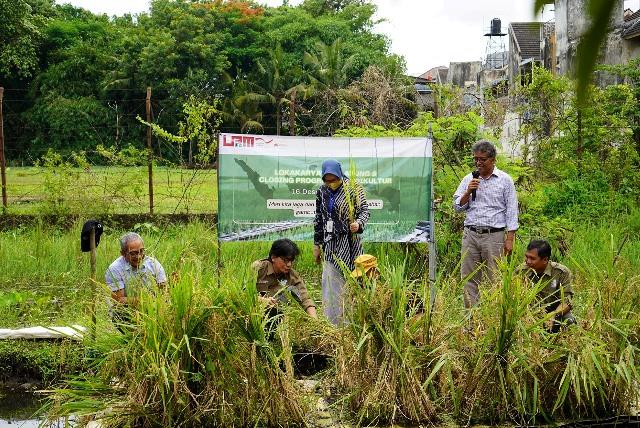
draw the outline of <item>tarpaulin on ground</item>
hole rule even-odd
[[[429,224],[431,204],[432,164],[432,144],[429,138],[335,138],[221,134],[219,138],[219,208],[218,215],[219,239],[224,241],[245,240],[272,240],[283,236],[298,241],[313,240],[313,226],[316,192],[321,184],[321,163],[327,159],[335,159],[341,162],[345,174],[349,175],[350,160],[354,163],[357,172],[356,179],[365,189],[371,217],[363,235],[364,241],[383,242],[426,242],[429,237]]]

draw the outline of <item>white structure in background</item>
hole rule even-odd
[[[0,329],[0,339],[65,339],[82,340],[87,328],[79,325],[73,325],[71,326],[59,326],[43,327],[41,326],[16,329]]]

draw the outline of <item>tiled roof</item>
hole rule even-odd
[[[541,31],[540,30],[542,23],[538,22],[518,22],[516,23],[511,23],[509,26],[510,31],[513,35],[517,44],[516,48],[519,53],[522,60],[533,58],[541,61],[540,44]]]
[[[640,18],[640,8],[639,10],[631,14],[624,17],[624,21],[626,22]]]
[[[631,16],[637,16],[632,19],[626,20],[624,25],[624,29],[622,33],[622,37],[626,39],[631,39],[640,36],[640,10]]]

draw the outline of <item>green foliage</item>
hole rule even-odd
[[[47,21],[47,12],[53,6],[51,1],[42,2],[41,7],[34,7],[36,2],[25,0],[0,0],[0,10],[2,10],[3,18],[0,23],[0,42],[2,46],[0,53],[0,75],[7,77],[30,77],[38,68],[39,59],[38,54],[39,47],[43,37],[42,30]]]
[[[74,341],[65,340],[55,343],[43,341],[23,340],[0,340],[0,381],[19,379],[29,381],[39,381],[48,386],[54,385],[62,380],[65,374],[79,372],[86,369],[83,347]]]
[[[91,96],[76,98],[69,98],[59,95],[51,95],[40,99],[32,109],[25,116],[32,126],[36,127],[37,131],[33,133],[34,140],[29,144],[33,147],[46,148],[68,153],[72,151],[91,150],[103,141],[104,136],[102,132],[111,122],[111,113],[103,104]]]
[[[405,281],[403,265],[393,267],[384,265],[381,279],[363,279],[362,283],[350,279],[348,283],[350,310],[348,325],[336,347],[336,383],[346,395],[349,410],[354,414],[358,425],[405,422],[414,424],[436,420],[436,412],[433,398],[429,394],[433,379],[437,376],[442,365],[429,338],[428,326],[431,314],[425,312],[424,302],[428,302],[428,295],[424,293],[424,284]]]
[[[568,215],[573,218],[595,218],[615,212],[626,212],[640,197],[637,186],[640,182],[640,155],[634,142],[632,130],[637,110],[638,101],[632,88],[626,85],[613,85],[603,88],[590,87],[589,92],[589,102],[583,105],[578,102],[571,82],[564,78],[555,78],[547,71],[539,68],[534,71],[531,84],[521,89],[520,93],[528,102],[522,106],[522,113],[529,117],[529,121],[521,128],[521,133],[531,136],[529,145],[524,147],[523,155],[534,168],[536,180],[552,180],[541,196],[545,201],[541,214],[551,217]]]
[[[179,135],[172,134],[156,124],[147,122],[138,117],[140,122],[152,128],[153,133],[170,143],[176,144],[180,147],[182,143],[189,142],[189,165],[193,165],[194,159],[198,165],[205,166],[210,164],[215,160],[217,145],[217,134],[221,121],[222,113],[216,108],[219,103],[215,98],[212,102],[204,100],[199,100],[192,96],[188,100],[183,106],[184,121],[179,122]],[[193,154],[193,145],[197,150],[194,158]]]
[[[51,0],[7,2],[7,18],[0,26],[8,58],[0,58],[0,72],[15,78],[4,85],[10,89],[19,89],[20,99],[6,106],[17,115],[5,128],[10,156],[33,162],[51,147],[64,154],[81,150],[91,151],[96,145],[142,147],[146,129],[134,118],[142,114],[145,89],[151,85],[153,123],[173,134],[178,134],[184,105],[221,100],[218,108],[226,113],[215,127],[226,131],[280,133],[283,122],[289,124],[289,133],[327,135],[357,117],[364,108],[353,101],[354,93],[340,92],[361,76],[370,65],[376,65],[388,75],[400,76],[405,63],[388,53],[388,41],[384,36],[373,33],[375,6],[365,2],[343,2],[339,5],[305,4],[294,7],[262,7],[253,2],[239,1],[194,2],[187,0],[153,0],[150,11],[136,17],[107,18],[67,5],[53,5]],[[174,162],[182,159],[182,151],[160,147],[156,149]],[[307,52],[318,60],[306,72],[302,66]],[[415,104],[401,99],[402,108],[411,111]],[[309,97],[312,85],[317,90],[314,97]],[[203,142],[189,141],[193,148]],[[404,125],[409,118],[395,121]],[[323,88],[309,83],[322,82]]]
[[[563,262],[574,271],[574,312],[580,324],[557,335],[549,335],[541,328],[546,315],[533,299],[536,290],[511,273],[523,254],[523,243],[517,244],[512,264],[503,264],[500,281],[482,287],[481,306],[474,310],[471,326],[463,314],[458,273],[441,271],[437,285],[438,293],[431,311],[428,285],[418,275],[419,260],[410,249],[394,244],[369,246],[367,250],[379,258],[382,278],[362,284],[348,282],[349,324],[336,329],[323,320],[311,320],[297,305],[286,309],[274,341],[267,340],[264,328],[268,320],[256,298],[255,281],[247,266],[268,252],[269,242],[227,243],[220,249],[222,270],[217,271],[215,232],[205,224],[143,229],[146,247],[170,271],[180,272],[167,289],[145,297],[139,312],[133,314],[136,327],[122,334],[116,331],[107,317],[104,302],[110,291],[102,287],[98,298],[98,341],[92,344],[92,358],[81,365],[77,343],[58,351],[51,345],[5,341],[0,342],[0,362],[7,376],[17,367],[54,381],[61,373],[82,373],[56,388],[51,414],[93,414],[118,404],[123,411],[108,413],[108,422],[121,426],[130,423],[192,426],[302,423],[307,404],[317,402],[317,397],[307,399],[290,376],[291,352],[296,347],[333,356],[333,368],[318,376],[335,394],[342,418],[357,423],[413,422],[500,423],[536,424],[625,413],[636,396],[637,366],[640,245],[633,234],[640,230],[639,212],[573,231]],[[87,309],[91,300],[86,255],[80,253],[77,245],[80,223],[67,233],[44,229],[22,229],[0,233],[0,259],[14,261],[0,271],[5,296],[15,291],[25,296],[63,296],[63,305],[52,321],[41,312],[39,321],[89,323]],[[313,263],[310,243],[301,243],[302,255],[295,261],[314,297],[318,296],[319,267]],[[117,238],[122,231],[107,228],[98,247],[98,272],[102,272],[119,252]]]

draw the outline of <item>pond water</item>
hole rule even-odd
[[[40,426],[44,418],[39,415],[38,411],[42,405],[42,396],[33,393],[20,390],[0,389],[0,428],[36,428]],[[60,428],[65,427],[65,420],[58,420],[46,426],[53,428]]]

